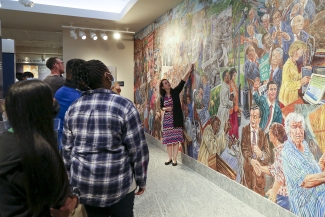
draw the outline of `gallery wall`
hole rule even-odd
[[[195,67],[180,96],[184,118],[184,129],[189,145],[182,144],[181,150],[195,159],[245,186],[300,216],[322,216],[324,208],[317,201],[320,195],[325,195],[325,187],[318,175],[318,185],[301,188],[308,174],[319,174],[325,168],[322,154],[325,150],[325,126],[323,98],[324,92],[324,65],[325,32],[321,29],[325,22],[324,14],[325,2],[321,0],[288,0],[284,1],[274,0],[245,1],[229,0],[185,0],[180,4],[135,35],[134,52],[134,99],[146,132],[161,140],[163,135],[160,102],[159,85],[162,79],[168,79],[172,87],[176,87],[192,62]]]

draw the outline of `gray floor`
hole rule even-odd
[[[234,197],[192,170],[180,163],[175,167],[170,165],[166,166],[164,164],[167,158],[167,154],[156,146],[149,144],[150,160],[148,171],[148,177],[146,190],[144,194],[136,197],[134,209],[135,217],[203,217],[221,217],[225,216],[230,217],[234,216],[245,217],[260,217],[265,216]]]

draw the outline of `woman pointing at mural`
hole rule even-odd
[[[170,82],[166,79],[162,79],[159,86],[160,96],[160,107],[162,111],[164,111],[162,132],[163,131],[162,139],[162,143],[167,146],[168,157],[169,157],[167,162],[165,162],[165,165],[172,163],[173,167],[177,165],[177,158],[179,143],[184,142],[183,133],[183,117],[179,95],[183,88],[191,73],[194,69],[194,65],[192,64],[180,82],[175,88],[171,88]]]

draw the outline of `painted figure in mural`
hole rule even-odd
[[[247,28],[248,37],[247,37],[243,40],[247,43],[251,44],[255,43],[256,46],[260,48],[263,48],[262,41],[262,34],[256,33],[254,27],[254,25],[253,24],[249,24]]]
[[[275,44],[282,48],[284,51],[284,63],[288,57],[288,51],[289,47],[292,42],[293,39],[290,36],[292,33],[290,26],[289,26],[284,22],[281,21],[281,15],[279,11],[277,11],[273,14],[272,19],[273,17],[273,26],[270,30],[269,33],[270,33]]]
[[[229,111],[232,107],[233,109],[234,101],[234,93],[230,93],[230,89],[229,85],[230,79],[230,75],[228,70],[225,70],[222,74],[222,79],[223,81],[221,85],[220,92],[220,101],[219,108],[217,114],[217,116],[220,120],[220,132],[223,132],[226,127],[227,123],[228,125],[229,115]]]
[[[221,127],[221,122],[219,118],[217,116],[213,116],[205,126],[203,130],[202,140],[199,151],[198,157],[198,161],[206,165],[208,165],[208,160],[210,156],[216,154],[220,155],[225,148],[227,144],[226,136],[226,132],[221,130],[220,125]],[[224,130],[228,131],[228,126]]]
[[[283,51],[281,48],[277,48],[272,51],[272,54],[270,58],[270,76],[269,81],[274,81],[277,85],[277,89],[278,89],[277,93],[277,97],[278,99],[278,94],[281,87],[282,82],[282,78],[283,56]]]
[[[259,107],[261,114],[260,118],[261,120],[259,124],[260,128],[266,133],[268,133],[270,125],[274,122],[281,123],[282,123],[282,112],[278,104],[276,99],[278,90],[277,85],[274,81],[269,81],[267,84],[267,97],[263,96],[260,96],[257,92],[259,86],[260,86],[259,82],[255,82],[254,84],[254,88],[253,97],[255,102]]]
[[[303,30],[304,26],[304,19],[302,15],[298,15],[294,17],[291,22],[292,32],[294,40],[295,41],[299,40],[305,42],[306,44],[310,36],[309,35],[306,31]]]
[[[290,210],[290,206],[288,193],[287,189],[286,182],[283,170],[282,157],[282,150],[285,142],[287,138],[283,125],[276,123],[272,123],[269,130],[269,137],[270,141],[274,146],[275,160],[273,164],[268,166],[261,166],[259,162],[257,164],[262,173],[273,176],[274,178],[274,183],[271,189],[265,194],[269,196],[270,200],[276,203],[285,209]]]
[[[267,54],[267,56],[268,54],[270,58],[272,53],[272,52],[275,48],[280,47],[274,44],[271,36],[269,32],[268,32],[264,34],[263,34],[262,38],[262,42],[264,51],[262,55],[260,56],[263,56]]]
[[[325,163],[325,155],[322,156],[318,163],[316,162],[309,148],[307,143],[304,139],[305,127],[306,127],[304,118],[301,114],[295,113],[290,113],[285,120],[285,129],[289,139],[284,144],[282,154],[284,173],[287,183],[289,193],[291,210],[295,215],[306,217],[321,217],[325,216],[325,177],[324,173]]]
[[[229,131],[229,136],[234,136],[238,139],[239,138],[238,131],[240,123],[238,123],[238,117],[242,116],[241,115],[241,111],[238,105],[238,89],[236,83],[237,76],[237,72],[235,68],[231,68],[229,72],[230,78],[229,85],[230,89],[230,93],[233,93],[234,95],[233,106],[234,107],[230,108],[229,115],[230,116],[229,119],[231,127]]]
[[[206,74],[203,74],[201,77],[202,84],[202,88],[199,89],[199,92],[202,97],[201,111],[199,113],[200,120],[202,124],[204,124],[209,120],[210,116],[208,109],[209,109],[210,95],[210,86],[208,83],[208,78]]]
[[[263,26],[265,30],[265,31],[269,32],[269,31],[271,28],[272,27],[270,23],[270,15],[268,14],[264,14],[261,19],[263,24]]]
[[[303,54],[307,47],[305,43],[301,41],[295,41],[295,42],[291,44],[289,51],[289,57],[285,64],[283,68],[282,83],[279,95],[279,101],[285,106],[295,101],[299,98],[299,90],[301,89],[302,85],[308,84],[310,80],[310,76],[306,76],[302,77],[302,74],[298,72],[298,67],[296,62]],[[311,67],[307,68],[311,69]]]
[[[290,15],[291,20],[294,17],[298,15],[302,15],[307,22],[308,24],[312,23],[316,14],[316,6],[313,0],[296,0],[295,3],[295,4],[292,8]]]
[[[246,55],[247,59],[245,60],[244,71],[244,75],[246,79],[250,79],[254,81],[257,77],[260,77],[260,74],[258,64],[259,66],[257,59],[258,57],[253,46],[252,47],[251,45],[246,48]]]
[[[263,166],[267,165],[270,157],[269,146],[267,138],[265,134],[259,125],[261,119],[260,114],[261,113],[258,106],[253,106],[250,110],[250,124],[242,128],[242,137],[241,144],[242,154],[244,158],[244,166],[243,164],[244,175],[242,179],[242,184],[250,189],[263,196],[265,195],[264,189],[266,185],[266,181],[264,176],[261,172],[258,167],[257,160]]]
[[[290,20],[291,20],[290,16],[292,8],[294,5],[293,0],[284,0],[283,4],[283,8],[281,16],[282,16],[282,21],[287,22],[285,23],[290,24]]]
[[[225,44],[221,44],[222,50],[222,55],[220,59],[218,60],[223,62],[223,66],[226,67],[228,66],[228,61],[229,63],[228,56],[228,51],[226,46],[223,45]]]
[[[250,9],[250,10],[248,14],[249,22],[250,25],[251,23],[254,27],[254,31],[257,32],[257,28],[259,25],[259,21],[258,17],[254,8]]]
[[[171,88],[171,85],[167,79],[162,79],[159,86],[160,96],[160,107],[162,111],[164,111],[163,123],[162,144],[167,145],[168,159],[165,163],[166,166],[172,163],[173,167],[177,165],[177,158],[178,150],[180,143],[184,142],[183,133],[183,117],[181,105],[179,95],[183,88],[190,75],[194,69],[194,65],[192,64],[180,82],[175,88]]]

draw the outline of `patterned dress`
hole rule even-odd
[[[167,111],[164,113],[163,126],[163,139],[162,143],[165,145],[169,145],[174,144],[180,142],[184,142],[183,134],[183,130],[182,127],[180,127],[174,128],[173,113],[173,111]],[[171,96],[168,97],[167,94],[164,98],[164,107],[173,107],[173,101]]]

